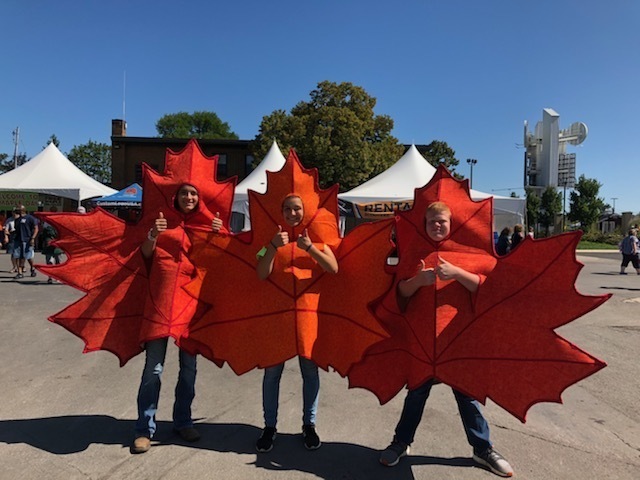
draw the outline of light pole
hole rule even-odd
[[[611,197],[612,201],[613,199],[612,214],[615,214],[615,203],[618,198],[619,197]]]
[[[477,165],[477,159],[468,158],[466,161],[470,166],[470,178],[469,185],[471,189],[473,186],[473,168],[476,163]]]

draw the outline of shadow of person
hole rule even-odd
[[[153,450],[174,446],[225,453],[255,454],[255,461],[249,464],[258,469],[287,472],[305,472],[324,479],[385,480],[391,478],[403,480],[414,480],[413,468],[418,466],[439,465],[463,468],[475,466],[470,458],[456,457],[409,456],[402,459],[399,464],[391,468],[382,466],[378,461],[379,451],[365,446],[339,442],[324,442],[320,449],[311,452],[304,448],[301,434],[278,433],[272,452],[258,453],[255,449],[255,442],[262,430],[254,425],[195,423],[203,438],[194,443],[187,443],[174,433],[171,422],[160,421],[152,443]],[[128,448],[133,437],[135,420],[121,420],[105,415],[70,415],[65,416],[28,419],[6,420],[0,421],[0,442],[8,444],[24,443],[56,455],[64,455],[85,451],[91,444],[116,445]]]

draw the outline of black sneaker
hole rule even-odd
[[[31,277],[35,277],[37,274],[35,269],[31,269],[30,275]]]
[[[314,425],[304,425],[302,431],[304,439],[304,443],[305,447],[309,450],[314,450],[320,448],[321,444],[320,438],[318,436]]]
[[[410,453],[410,446],[398,440],[394,439],[390,445],[386,449],[382,451],[379,459],[380,463],[386,466],[391,467],[397,465],[400,459]]]
[[[271,427],[265,427],[262,432],[262,434],[256,443],[256,451],[265,453],[272,450],[274,441],[276,437],[277,428]]]
[[[473,453],[473,460],[478,463],[490,469],[495,474],[504,477],[513,477],[513,469],[506,459],[500,454],[492,448],[490,448],[482,454]]]

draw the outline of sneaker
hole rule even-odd
[[[390,467],[394,466],[399,463],[400,458],[404,457],[410,453],[410,446],[400,441],[394,439],[390,445],[384,450],[382,452],[379,459],[380,463],[386,466]]]
[[[53,282],[53,280],[50,276],[47,281],[48,284],[52,284]]]
[[[495,450],[490,448],[482,454],[473,453],[473,460],[477,463],[489,468],[494,474],[504,477],[513,477],[513,470],[511,466],[505,458]]]
[[[143,436],[135,438],[133,443],[130,448],[130,452],[133,454],[139,454],[147,452],[150,448],[151,444],[150,438]]]
[[[35,269],[31,269],[30,275],[31,277],[35,277],[37,274]]]
[[[190,442],[194,442],[198,441],[201,437],[200,433],[193,427],[187,427],[180,429],[174,429],[175,433],[176,433],[185,441]]]
[[[314,425],[304,425],[302,431],[304,439],[304,444],[306,449],[310,450],[314,450],[320,448],[321,442],[319,436],[318,436]]]
[[[276,433],[277,431],[275,427],[265,427],[262,432],[260,437],[256,443],[256,451],[265,453],[272,450],[274,441],[276,437]]]
[[[14,278],[15,279],[20,279],[24,278],[24,275],[22,273],[18,273]]]

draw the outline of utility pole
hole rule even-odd
[[[19,135],[19,127],[15,127],[17,128],[11,133],[13,133],[14,145],[14,153],[13,157],[14,161],[14,169],[18,167],[17,162],[18,164],[18,155]]]
[[[613,199],[612,214],[615,214],[615,203],[618,198],[619,197],[611,197],[612,201]]]

